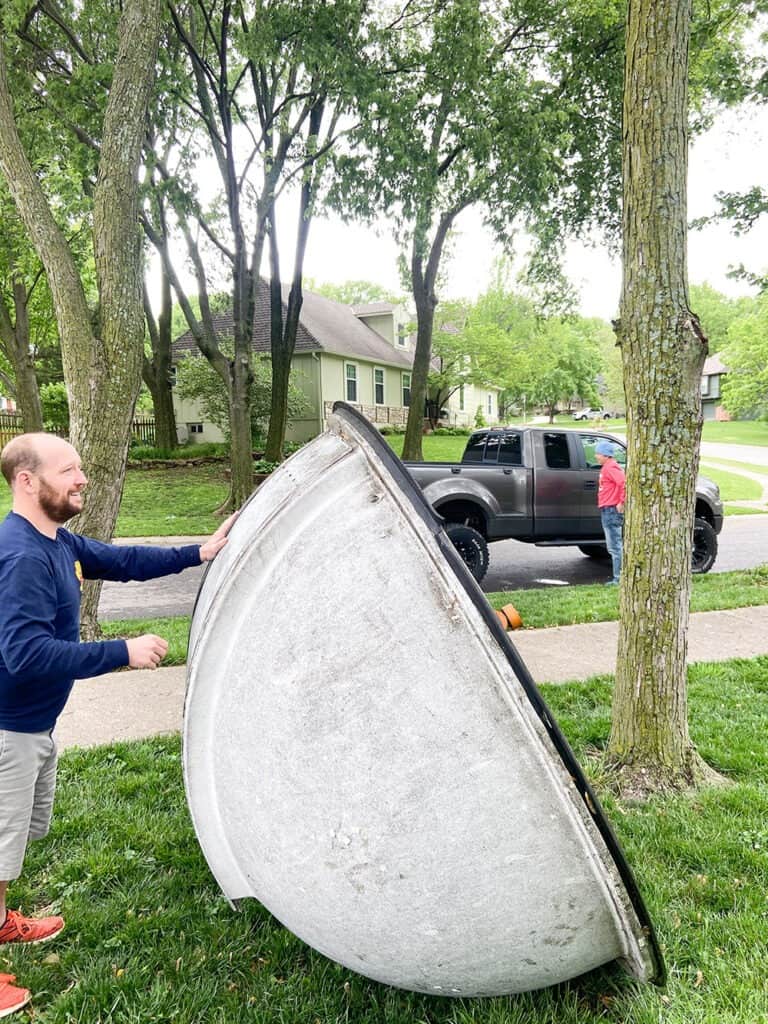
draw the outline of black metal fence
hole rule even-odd
[[[17,413],[0,412],[0,449],[14,437],[24,432],[21,416]],[[132,437],[138,442],[148,445],[155,445],[155,422],[153,417],[136,417],[132,424]],[[66,429],[56,429],[51,431],[63,437],[68,437]]]

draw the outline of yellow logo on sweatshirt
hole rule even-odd
[[[75,576],[79,582],[80,587],[81,591],[83,587],[83,578],[84,580],[81,564],[79,560],[75,560],[74,565]]]

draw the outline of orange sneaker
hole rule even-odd
[[[20,1009],[28,1003],[31,998],[30,990],[16,987],[12,983],[16,980],[14,975],[0,974],[0,1018],[7,1016]]]
[[[0,929],[0,945],[6,943],[21,943],[34,944],[46,941],[53,938],[63,930],[65,922],[61,916],[52,916],[38,919],[28,918],[13,910],[8,910],[6,920]]]

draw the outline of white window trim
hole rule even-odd
[[[351,402],[356,405],[359,400],[359,369],[358,364],[345,361],[344,366],[344,387],[345,401]],[[348,383],[354,379],[355,391],[355,395],[354,399],[348,397]],[[354,369],[354,377],[348,377],[347,372],[348,368]]]
[[[373,397],[374,405],[383,406],[386,404],[386,372],[384,367],[378,366],[373,366]],[[381,373],[381,380],[382,398],[380,402],[378,401],[376,396],[377,386],[377,381],[376,377],[377,373]]]
[[[401,406],[405,408],[410,407],[405,405],[404,398],[404,393],[406,389],[405,378],[408,378],[407,389],[409,393],[409,399],[412,388],[412,372],[402,371],[401,374],[401,392],[400,396],[401,402]]]

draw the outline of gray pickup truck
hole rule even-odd
[[[478,580],[483,576],[488,563],[488,542],[511,538],[542,546],[578,546],[583,553],[594,558],[607,558],[597,500],[599,467],[593,452],[598,441],[607,439],[616,445],[616,460],[623,465],[626,459],[625,443],[611,435],[587,429],[527,428],[479,429],[469,437],[461,463],[405,463],[435,511],[450,524],[460,524],[468,530],[453,539]],[[717,555],[717,536],[722,529],[723,509],[717,485],[701,475],[697,482],[692,570],[699,574],[710,570]]]

